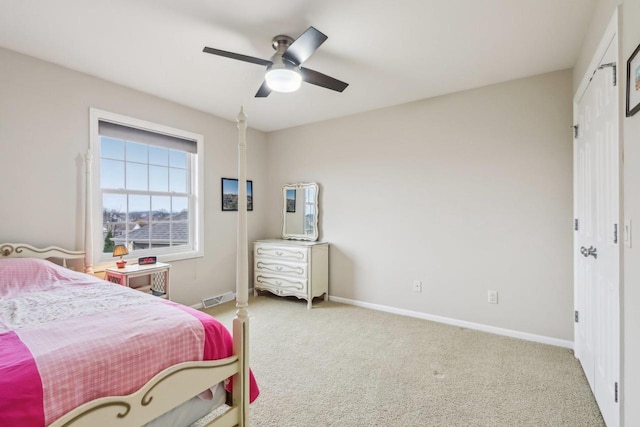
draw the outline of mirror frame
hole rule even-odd
[[[313,181],[309,183],[303,183],[285,184],[282,188],[282,239],[289,240],[317,241],[319,237],[319,185]],[[314,233],[309,235],[305,234],[292,234],[286,232],[286,191],[290,189],[302,189],[310,187],[315,188],[315,198],[314,202],[316,207],[314,221]]]

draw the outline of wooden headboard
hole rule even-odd
[[[79,259],[83,260],[83,265],[85,260],[85,251],[72,251],[57,247],[51,246],[44,248],[39,248],[23,243],[2,243],[0,246],[0,259],[5,258],[24,258],[26,257],[44,259],[53,258],[58,258],[62,260],[62,265],[67,267],[67,260],[74,260]]]

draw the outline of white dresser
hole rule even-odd
[[[257,296],[257,291],[265,290],[281,296],[293,296],[307,300],[307,308],[311,309],[313,298],[324,295],[325,301],[328,300],[328,243],[311,241],[300,241],[272,239],[274,240],[261,240],[254,242],[254,292]]]

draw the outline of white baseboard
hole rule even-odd
[[[330,301],[391,313],[406,316],[422,319],[455,326],[516,338],[550,345],[573,349],[573,341],[563,340],[555,338],[528,333],[487,325],[461,320],[402,309],[376,304],[358,301],[334,296],[329,296]]]

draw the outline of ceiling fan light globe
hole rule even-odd
[[[266,83],[271,90],[278,92],[288,93],[297,91],[301,85],[302,78],[300,74],[297,70],[281,68],[276,69],[272,69],[267,72],[265,76]]]

